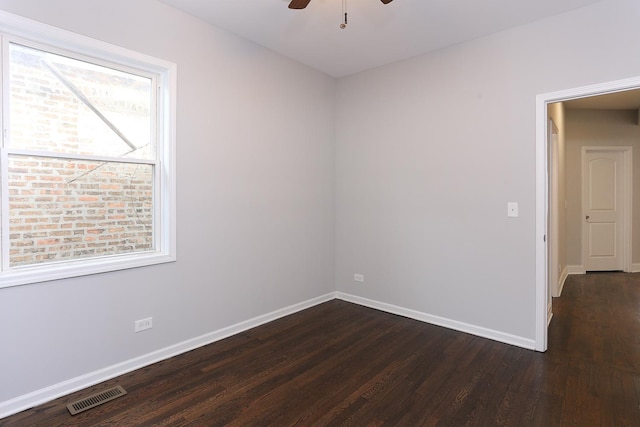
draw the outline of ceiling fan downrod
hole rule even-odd
[[[342,22],[339,27],[342,29],[345,29],[347,25],[348,21],[347,16],[347,9],[346,4],[347,0],[343,0],[342,3],[342,10],[344,18],[343,24]]]

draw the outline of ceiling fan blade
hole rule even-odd
[[[387,4],[391,2],[393,0],[382,0],[380,1],[384,4]]]
[[[304,9],[309,4],[310,0],[292,0],[289,5],[288,7],[291,9]]]

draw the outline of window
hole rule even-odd
[[[175,192],[173,134],[175,86],[175,65],[9,15],[1,14],[0,24],[5,26],[2,36],[2,105],[3,135],[0,160],[1,267],[0,287],[142,266],[175,260]]]

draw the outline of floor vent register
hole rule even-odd
[[[114,387],[87,397],[67,405],[67,408],[72,416],[93,408],[127,394],[127,392],[119,385]]]

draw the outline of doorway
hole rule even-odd
[[[536,244],[536,299],[535,350],[540,351],[547,351],[547,335],[548,321],[551,315],[548,311],[550,262],[548,258],[549,242],[554,237],[549,235],[551,231],[548,214],[550,205],[548,172],[550,167],[549,156],[550,147],[549,142],[550,134],[547,106],[551,104],[575,100],[588,99],[610,94],[621,94],[640,89],[640,77],[629,79],[538,95],[536,101]]]

